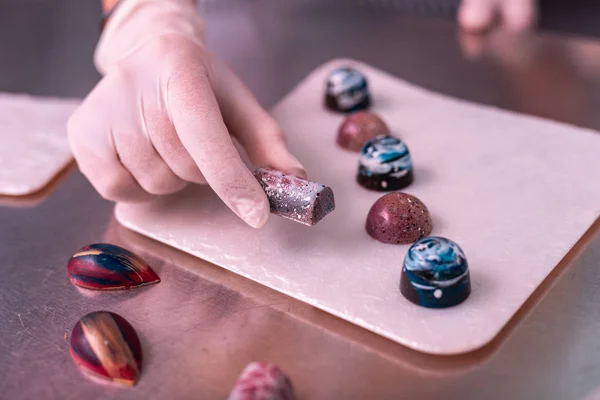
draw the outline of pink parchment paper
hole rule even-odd
[[[458,354],[476,349],[491,341],[600,214],[600,133],[461,101],[427,91],[358,62],[336,60],[317,69],[275,107],[273,113],[288,134],[291,149],[306,166],[312,179],[330,185],[335,192],[337,209],[312,229],[274,216],[262,230],[254,230],[237,219],[208,188],[195,187],[145,205],[117,205],[117,220],[131,229],[212,262],[412,348],[434,354]],[[473,290],[469,299],[457,307],[440,310],[424,309],[405,300],[398,289],[402,261],[408,246],[382,244],[371,239],[364,230],[365,218],[371,205],[381,194],[363,190],[355,181],[357,154],[338,149],[334,136],[343,116],[322,109],[323,86],[327,73],[336,66],[350,64],[367,74],[374,98],[374,109],[409,146],[415,167],[415,182],[405,190],[423,200],[433,215],[433,234],[451,238],[462,246],[470,264]]]
[[[35,192],[43,187],[69,163],[72,158],[67,139],[66,130],[66,124],[69,116],[78,105],[78,101],[52,98],[37,98],[32,96],[0,93],[0,195],[25,195]]]

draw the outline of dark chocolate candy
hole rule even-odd
[[[431,236],[419,240],[410,247],[406,255],[401,273],[400,290],[404,297],[416,304],[430,308],[444,308],[458,305],[467,299],[471,291],[469,270],[466,256],[460,247],[454,242],[446,238]]]
[[[326,87],[325,103],[326,107],[334,111],[341,112],[351,112],[365,109],[369,107],[371,102],[366,78],[359,72],[351,68],[345,67],[334,70],[328,77]]]
[[[269,168],[258,168],[254,173],[266,194],[270,204],[270,209],[272,213],[295,221],[310,226],[314,225],[335,209],[334,195],[332,189],[322,184],[310,181]]]
[[[407,147],[403,142],[396,138],[391,136],[377,136],[366,143],[361,152],[357,177],[357,182],[367,189],[381,191],[393,191],[402,189],[412,183],[413,179],[413,167],[410,153]]]

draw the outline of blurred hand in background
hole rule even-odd
[[[494,27],[499,25],[513,31],[523,31],[531,28],[536,25],[538,15],[537,6],[537,0],[462,0],[458,15],[458,20],[460,25],[463,30],[473,33],[482,33]]]

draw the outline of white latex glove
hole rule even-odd
[[[464,30],[477,33],[485,31],[491,28],[498,20],[507,28],[514,31],[521,31],[526,30],[534,26],[537,20],[537,0],[462,0],[458,16],[460,26]]]
[[[108,200],[128,202],[147,200],[154,196],[180,191],[189,182],[208,183],[229,208],[251,226],[260,228],[269,218],[269,204],[262,188],[242,161],[233,144],[230,133],[239,139],[254,166],[269,166],[302,177],[306,174],[301,164],[289,153],[280,127],[258,103],[246,86],[222,63],[207,51],[203,43],[202,23],[192,0],[124,0],[109,20],[96,51],[95,60],[98,70],[105,75],[68,122],[69,141],[80,169],[100,194]]]

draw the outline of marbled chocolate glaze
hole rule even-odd
[[[370,105],[370,97],[368,89],[368,84],[366,78],[359,72],[350,68],[345,67],[334,70],[329,76],[327,80],[326,89],[325,104],[330,110],[341,112],[352,112],[368,108]]]
[[[467,259],[461,248],[454,242],[446,238],[431,236],[419,240],[410,247],[405,257],[400,284],[401,291],[410,301],[426,307],[439,308],[454,306],[465,300],[470,295],[470,279]]]
[[[130,251],[115,245],[103,243],[99,243],[86,246],[78,250],[70,259],[67,266],[67,272],[71,282],[86,289],[101,290],[109,290],[126,289],[158,283],[160,279],[143,259]]]
[[[132,385],[139,380],[142,358],[142,353],[140,341],[134,329],[125,319],[118,315],[107,311],[97,311],[86,315],[80,319],[72,330],[70,342],[71,355],[75,363],[85,371],[100,377],[106,378],[117,383]]]
[[[413,168],[411,156],[407,147],[400,139],[390,136],[377,136],[366,143],[361,152],[358,170],[357,181],[367,189],[383,191],[388,191],[399,190],[409,185],[413,179]]]

